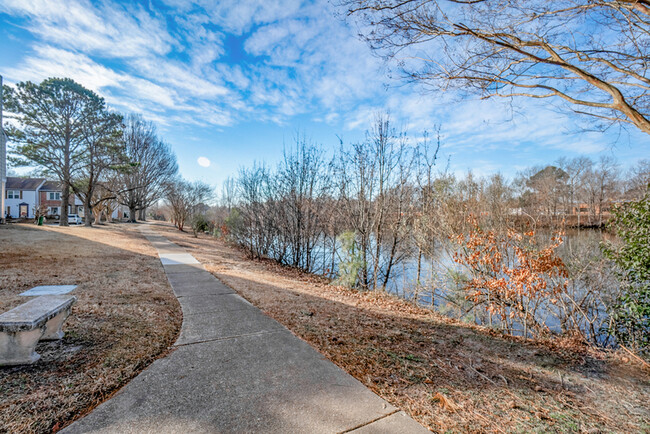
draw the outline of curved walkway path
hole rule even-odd
[[[183,310],[183,321],[180,335],[171,354],[156,361],[110,399],[86,416],[65,429],[65,433],[105,432],[110,433],[205,433],[228,432],[325,433],[345,432],[364,433],[424,433],[429,431],[373,393],[361,383],[339,368],[280,324],[267,316],[213,276],[191,255],[145,225],[141,229],[148,240],[156,247],[167,276]]]

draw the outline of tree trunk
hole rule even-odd
[[[146,221],[146,208],[142,208],[144,209],[139,210],[139,214],[138,219],[141,221]]]
[[[59,226],[65,226],[65,227],[69,226],[68,221],[68,210],[70,194],[69,184],[69,180],[65,179],[62,184],[61,200],[61,204],[60,219]]]
[[[84,202],[84,224],[87,228],[92,226],[92,219],[93,215],[90,194],[87,194],[85,199]]]
[[[129,218],[128,222],[132,223],[136,223],[136,214],[137,210],[136,210],[135,206],[129,206]]]

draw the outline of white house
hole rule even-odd
[[[65,214],[61,208],[61,185],[56,181],[50,181],[43,178],[31,178],[7,177],[6,190],[3,197],[5,207],[3,216],[12,219],[24,218],[33,219],[39,207],[44,210],[46,216],[58,218],[61,214]],[[82,201],[75,195],[71,193],[67,214],[77,214],[83,217],[85,213]],[[111,217],[116,220],[128,219],[129,209],[119,204],[114,210]]]
[[[7,177],[5,191],[5,214],[7,218],[34,218],[37,209],[39,205],[39,199],[38,194],[39,190],[46,181],[44,178],[29,178]]]

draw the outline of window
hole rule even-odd
[[[48,210],[50,215],[57,215],[59,214],[58,207],[49,207]]]
[[[10,199],[20,199],[20,191],[12,190],[8,190],[7,193],[7,198]]]
[[[48,192],[48,200],[60,200],[60,192]]]

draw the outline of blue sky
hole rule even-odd
[[[290,145],[298,131],[330,150],[339,147],[339,136],[347,142],[360,141],[378,111],[389,111],[394,122],[415,139],[439,123],[443,137],[442,162],[449,157],[451,170],[460,174],[470,169],[480,176],[498,171],[510,176],[530,165],[550,163],[562,156],[614,154],[625,167],[650,154],[648,137],[632,129],[620,135],[617,128],[605,134],[580,132],[580,120],[551,108],[546,101],[517,100],[513,111],[509,101],[462,99],[453,94],[428,93],[415,83],[407,85],[392,77],[393,66],[374,56],[366,44],[358,39],[356,24],[344,21],[328,1],[266,0],[212,1],[159,0],[147,2],[64,0],[1,0],[0,5],[0,71],[8,85],[23,80],[40,81],[48,77],[70,77],[103,96],[111,107],[122,112],[138,112],[157,124],[161,136],[171,144],[177,156],[182,175],[191,180],[199,179],[218,186],[224,179],[256,161],[277,162],[285,145]]]

